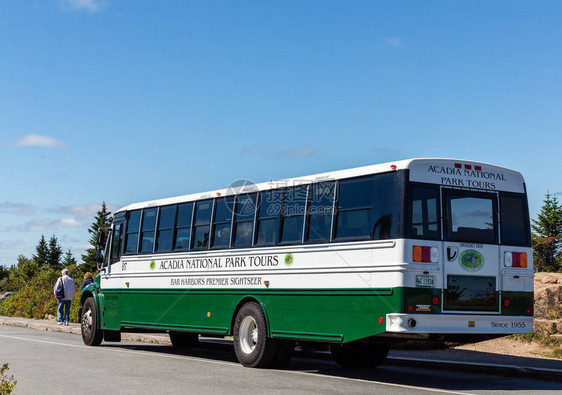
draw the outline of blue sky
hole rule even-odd
[[[0,264],[11,266],[19,254],[31,255],[41,235],[56,235],[64,248],[79,256],[88,245],[87,228],[103,200],[113,208],[140,201],[225,187],[241,177],[257,182],[414,157],[452,157],[483,161],[519,170],[526,177],[532,217],[536,216],[546,192],[562,193],[560,158],[562,103],[562,2],[433,2],[309,1],[252,2],[244,1],[190,2],[183,1],[67,0],[23,1],[7,0],[0,3],[0,187]],[[348,130],[347,134],[325,155],[326,151]]]

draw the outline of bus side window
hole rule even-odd
[[[303,223],[306,206],[307,193],[308,189],[306,186],[298,186],[285,189],[282,209],[281,226],[281,244],[293,244],[302,242]]]
[[[210,227],[213,204],[213,200],[205,200],[196,202],[194,223],[194,227],[192,245],[192,250],[204,250],[209,248],[209,241]]]
[[[258,210],[257,236],[256,245],[277,245],[279,237],[279,218],[281,214],[283,199],[283,190],[269,190],[261,193],[259,211]]]
[[[237,196],[235,210],[234,224],[232,246],[235,247],[250,247],[252,243],[252,234],[254,226],[254,222],[257,200],[257,193],[247,195],[241,195]]]
[[[438,213],[439,189],[436,187],[428,187],[414,186],[411,190],[410,221],[410,230],[409,228],[410,237],[416,238],[440,239],[440,234]]]
[[[154,240],[155,230],[156,224],[157,208],[152,208],[150,209],[144,209],[143,212],[142,228],[141,237],[141,253],[153,252],[154,244]]]
[[[371,176],[347,180],[343,180],[339,182],[338,200],[336,219],[335,240],[362,240],[369,239],[371,235],[372,225],[374,188],[373,185],[374,178]]]
[[[120,259],[121,255],[121,251],[123,236],[123,229],[124,225],[123,223],[119,223],[115,228],[113,233],[112,244],[112,248],[111,259],[112,263],[116,262]]]
[[[173,242],[173,229],[175,221],[176,213],[176,205],[172,205],[170,206],[160,207],[160,210],[158,218],[158,228],[156,240],[155,250],[156,252],[167,251],[171,251]]]
[[[374,188],[375,202],[373,210],[373,239],[377,240],[397,238],[399,232],[398,225],[399,227],[400,200],[396,196],[400,196],[398,182],[396,173],[384,174],[375,176]]]
[[[179,204],[178,207],[177,219],[175,231],[174,250],[189,250],[190,246],[191,236],[191,228],[194,203],[185,203],[183,204]]]
[[[230,244],[231,227],[234,208],[234,196],[220,198],[215,200],[215,207],[213,227],[211,244],[211,248],[229,248]]]
[[[309,200],[309,204],[307,212],[307,231],[305,241],[325,243],[330,241],[331,223],[333,210],[335,186],[334,182],[319,183],[310,185]]]
[[[136,254],[138,246],[138,238],[140,222],[140,216],[141,210],[136,210],[128,213],[127,214],[128,221],[127,219],[126,237],[126,241],[125,254]]]

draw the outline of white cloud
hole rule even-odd
[[[291,157],[310,157],[314,155],[316,151],[316,147],[299,147],[301,148],[296,148],[283,151],[280,153],[282,156]]]
[[[93,220],[96,214],[101,208],[101,204],[95,203],[93,204],[81,205],[65,206],[58,208],[53,211],[65,214],[72,215],[78,220]],[[110,204],[106,204],[107,208],[110,212],[114,212],[120,207]]]
[[[13,241],[7,240],[3,240],[5,241],[0,241],[0,249],[16,249],[18,250],[26,248],[26,246],[25,242],[21,240]]]
[[[61,227],[79,227],[83,226],[82,223],[73,218],[51,219],[37,218],[15,228],[19,231],[24,232],[52,232],[57,229]]]
[[[403,43],[401,39],[397,37],[387,37],[382,40],[382,44],[385,46],[390,47],[399,47],[403,45]]]
[[[20,231],[25,232],[44,232],[53,227],[56,222],[52,220],[46,219],[34,219],[16,228]]]
[[[59,0],[59,4],[62,9],[68,9],[81,11],[85,11],[93,13],[103,10],[107,5],[106,1],[100,0]]]
[[[32,146],[52,148],[62,148],[67,147],[66,144],[52,137],[47,136],[43,136],[35,134],[31,134],[15,140],[14,143],[15,145],[20,147],[27,146]]]
[[[26,215],[30,215],[34,214],[34,207],[28,204],[18,203],[3,202],[5,203],[0,203],[0,212],[5,213],[11,214]]]
[[[80,222],[73,218],[64,218],[60,220],[60,225],[68,227],[79,227],[83,225]]]

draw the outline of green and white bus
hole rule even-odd
[[[151,331],[168,332],[174,347],[190,346],[198,341],[198,336],[233,336],[236,356],[245,367],[282,366],[288,362],[295,344],[329,344],[337,362],[343,365],[376,365],[385,361],[391,340],[441,338],[445,335],[458,335],[532,333],[533,309],[533,269],[529,218],[525,181],[519,172],[484,163],[450,159],[412,159],[297,178],[132,204],[115,212],[100,268],[100,276],[81,293],[82,337],[86,345],[98,345],[105,341],[118,341],[122,332]]]

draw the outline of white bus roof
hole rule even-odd
[[[266,190],[349,178],[372,174],[408,169],[410,172],[409,181],[428,183],[452,187],[521,193],[525,193],[524,179],[520,173],[509,169],[485,163],[458,159],[430,158],[416,158],[335,171],[281,180],[274,180],[257,184],[247,184],[243,187],[232,187],[199,193],[129,204],[115,212],[119,212],[199,200],[234,195],[241,192],[247,193]]]

